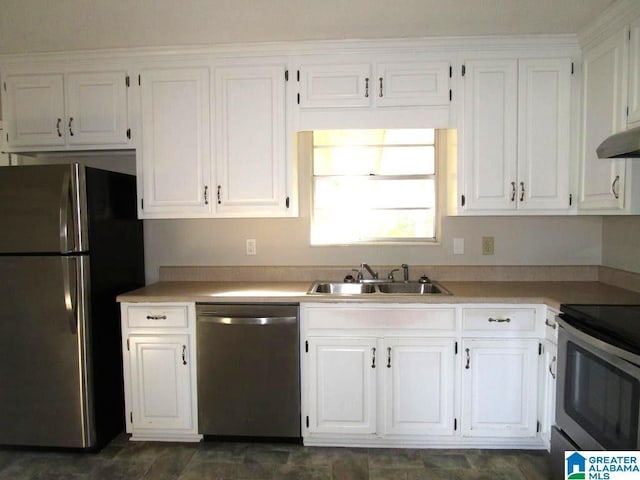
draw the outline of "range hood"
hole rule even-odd
[[[640,127],[636,127],[623,132],[612,135],[606,139],[598,146],[596,150],[598,158],[636,158],[640,157]]]

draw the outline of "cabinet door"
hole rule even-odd
[[[640,18],[638,18],[630,26],[629,76],[629,96],[628,100],[629,104],[628,127],[636,126],[640,126]]]
[[[243,66],[218,68],[216,72],[217,136],[217,203],[216,210],[219,215],[242,216],[281,216],[286,214],[288,209],[287,188],[287,156],[285,114],[285,66]]]
[[[127,99],[126,72],[100,72],[98,73],[72,73],[67,76],[66,81],[67,114],[65,128],[67,132],[67,137],[69,145],[108,144],[127,144]]]
[[[382,63],[377,65],[375,79],[371,86],[373,95],[377,106],[427,106],[448,105],[450,101],[449,96],[449,81],[450,63],[446,61],[434,62]]]
[[[518,90],[518,209],[527,210],[567,210],[570,206],[569,192],[570,180],[571,97],[571,59],[532,59],[519,61]]]
[[[518,67],[517,60],[475,60],[465,62],[463,121],[463,150],[464,188],[461,193],[465,196],[465,209],[469,211],[483,210],[507,211],[516,209],[517,101],[517,83]]]
[[[384,367],[383,359],[378,351],[375,338],[337,338],[309,337],[308,387],[307,391],[309,408],[309,421],[308,432],[313,433],[348,433],[368,434],[376,432],[376,370]]]
[[[191,391],[189,339],[188,335],[158,335],[154,336],[141,335],[129,337],[129,350],[132,414],[132,430],[158,429],[191,429],[193,425],[191,407]]]
[[[50,75],[11,75],[6,78],[5,83],[6,96],[3,100],[6,104],[4,108],[5,129],[8,135],[8,143],[10,147],[33,146],[59,146],[65,144],[63,74],[52,74]]]
[[[462,349],[463,373],[462,396],[463,413],[462,418],[462,431],[464,436],[519,437],[535,437],[537,429],[537,388],[538,342],[533,339],[470,339],[463,340]]]
[[[557,345],[547,340],[543,344],[543,354],[542,361],[540,365],[540,382],[541,390],[540,394],[541,416],[541,437],[548,447],[550,443],[551,429],[555,422],[555,405],[557,361]]]
[[[394,434],[413,434],[452,435],[454,425],[454,360],[455,356],[453,339],[399,339],[385,338],[380,366],[385,374],[385,433]]]
[[[582,136],[581,140],[579,209],[612,211],[624,209],[625,159],[598,159],[595,150],[601,142],[611,134],[624,130],[626,123],[626,106],[625,77],[627,73],[627,35],[624,31],[609,38],[592,49],[583,52]]]
[[[141,73],[142,131],[143,196],[141,215],[147,218],[159,217],[170,218],[210,216],[210,170],[211,166],[210,139],[209,70],[205,68],[147,70]]]
[[[371,106],[375,86],[371,77],[371,63],[354,63],[350,64],[306,65],[300,67],[300,91],[299,104],[301,108],[363,107]]]

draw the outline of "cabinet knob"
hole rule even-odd
[[[379,77],[379,97],[382,98],[383,96],[383,77]]]
[[[73,129],[73,117],[70,117],[69,120],[68,124],[68,128],[70,136],[74,136]]]
[[[371,368],[376,368],[376,348],[374,347],[372,347],[372,361]]]
[[[58,137],[62,137],[62,133],[60,128],[61,126],[62,119],[60,118],[57,119],[56,128]]]
[[[524,182],[520,182],[521,192],[520,198],[520,202],[523,202],[525,197],[525,186]]]
[[[186,356],[186,345],[183,345],[182,348],[182,361],[183,365],[187,365]]]
[[[465,349],[466,355],[466,362],[465,369],[469,369],[470,367],[470,349],[468,348]]]
[[[365,98],[368,98],[369,96],[369,77],[365,78]]]

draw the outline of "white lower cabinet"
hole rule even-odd
[[[538,395],[542,360],[540,342],[544,324],[543,307],[507,305],[479,305],[359,304],[355,305],[310,303],[301,305],[302,390],[303,436],[305,445],[335,445],[405,447],[465,447],[544,448],[544,443],[539,430],[542,395]]]
[[[188,343],[188,335],[131,335],[128,339],[130,382],[132,387],[131,396],[131,421],[136,429],[188,429],[192,427],[192,419],[190,413],[190,377],[187,347]]]
[[[309,432],[373,434],[376,430],[376,366],[377,343],[375,338],[358,338],[310,337],[308,341],[309,365],[308,371],[309,397]]]
[[[537,411],[538,351],[539,343],[534,339],[464,339],[462,343],[464,361],[462,388],[462,435],[472,437],[535,437],[537,433]]]
[[[454,339],[310,337],[308,341],[309,349],[309,433],[388,434],[452,434],[454,423],[453,410],[454,394]],[[381,418],[377,418],[378,407],[382,412]],[[378,395],[378,384],[383,394]]]
[[[382,371],[385,378],[384,387],[385,397],[384,420],[384,434],[454,435],[454,414],[455,340],[450,338],[388,338],[383,340],[383,359]]]
[[[132,440],[181,441],[199,441],[202,437],[197,434],[196,374],[195,329],[195,305],[190,303],[122,303],[122,314],[123,362],[125,389],[126,428]]]

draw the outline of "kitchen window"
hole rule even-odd
[[[437,197],[436,186],[436,146],[434,129],[378,129],[374,130],[325,130],[313,132],[313,198],[311,232],[311,243],[315,245],[381,243],[436,242]]]

